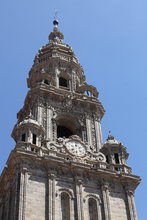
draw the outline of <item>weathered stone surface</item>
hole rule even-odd
[[[50,42],[39,50],[29,74],[27,82],[30,89],[26,97],[23,108],[17,113],[18,120],[12,132],[12,136],[16,142],[16,146],[11,153],[7,162],[7,168],[4,169],[0,177],[0,220],[107,220],[137,220],[135,208],[134,195],[134,191],[141,179],[131,173],[131,168],[126,165],[128,154],[125,147],[110,134],[105,144],[102,143],[101,120],[105,111],[101,103],[98,99],[98,92],[95,87],[86,83],[83,69],[80,64],[71,47],[63,42],[64,36],[58,29],[58,21],[54,22],[55,27],[49,38]]]

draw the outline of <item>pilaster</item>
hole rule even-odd
[[[53,131],[52,126],[52,110],[51,109],[47,109],[47,125],[46,136],[47,140],[52,140],[52,134],[53,132],[52,129]]]
[[[91,120],[87,118],[86,120],[87,134],[88,144],[91,145],[92,145],[92,140],[91,127]]]
[[[50,173],[48,175],[48,184],[49,190],[48,188],[49,194],[49,220],[55,220],[55,175]]]
[[[42,107],[41,107],[39,102],[38,111],[38,115],[37,120],[40,126],[41,124],[42,126]]]
[[[129,214],[130,220],[137,220],[136,208],[135,205],[134,196],[134,192],[132,190],[126,189],[127,200],[128,204]]]
[[[108,184],[104,184],[104,186],[103,184],[101,188],[102,190],[102,194],[103,200],[104,210],[105,220],[111,220],[111,213],[110,206],[109,193],[109,189]]]
[[[95,127],[96,137],[97,151],[99,151],[101,147],[102,143],[102,138],[101,125],[99,121],[95,121]]]
[[[83,190],[82,181],[77,179],[76,182],[76,193],[77,207],[77,212],[78,220],[84,220],[83,209]]]
[[[27,170],[26,168],[22,168],[20,174],[20,183],[19,198],[19,203],[18,220],[25,220],[25,216],[26,200],[26,192],[27,176]]]

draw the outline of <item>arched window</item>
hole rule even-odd
[[[68,87],[68,83],[67,79],[66,79],[62,77],[60,77],[59,80],[59,86],[66,87]]]
[[[49,81],[46,79],[44,79],[44,83],[48,85],[49,85]]]
[[[33,138],[32,143],[36,145],[36,141],[37,137],[36,134],[33,133]]]
[[[63,137],[67,138],[72,135],[73,135],[72,131],[68,128],[64,126],[58,126],[57,129],[57,138],[61,137],[62,139]]]
[[[87,90],[83,92],[85,93],[84,94],[89,96],[93,96],[92,92],[88,90]]]
[[[98,220],[97,205],[97,203],[95,199],[91,198],[90,197],[88,201],[89,211],[89,220]]]
[[[26,134],[24,132],[21,137],[21,141],[25,142],[26,140]]]
[[[61,194],[61,219],[64,220],[70,220],[70,199],[68,194],[64,192],[62,193]]]
[[[118,153],[114,153],[115,163],[118,164],[120,163],[119,158],[119,157]]]

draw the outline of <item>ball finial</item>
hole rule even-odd
[[[58,26],[58,23],[60,23],[56,20],[53,21],[54,26]]]

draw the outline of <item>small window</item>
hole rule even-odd
[[[62,77],[60,77],[59,80],[59,86],[66,87],[68,87],[68,84],[66,79]]]
[[[119,161],[119,157],[118,153],[115,153],[114,156],[116,165],[117,164],[121,163]]]
[[[31,151],[34,152],[34,148],[32,147],[31,146]]]
[[[36,144],[36,134],[33,134],[33,144]]]
[[[24,134],[26,133],[22,134],[21,141],[25,142],[26,140],[26,134]]]
[[[49,81],[46,79],[44,79],[44,83],[48,85],[49,85]]]
[[[88,90],[86,90],[85,92],[84,90],[84,95],[91,96],[92,96],[92,92]]]

